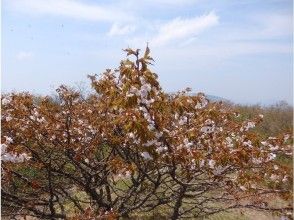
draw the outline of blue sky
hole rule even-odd
[[[255,103],[268,104],[283,100],[293,104],[292,95],[293,78],[292,73],[292,34],[293,30],[292,15],[292,0],[140,0],[112,0],[108,1],[80,0],[2,0],[2,91],[28,91],[40,94],[51,94],[59,84],[77,85],[83,82],[88,85],[87,74],[101,73],[107,68],[116,68],[125,56],[121,49],[128,47],[143,48],[149,43],[156,64],[151,68],[158,74],[162,86],[166,91],[173,92],[189,87],[195,92],[201,91],[207,94],[220,96],[238,103]]]

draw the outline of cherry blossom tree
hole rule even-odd
[[[95,75],[89,76],[95,93],[85,98],[72,88],[61,86],[57,89],[58,100],[48,96],[37,99],[30,93],[12,93],[2,95],[2,131],[1,135],[2,179],[2,215],[35,216],[41,219],[106,219],[131,218],[136,213],[147,213],[153,210],[164,210],[167,219],[206,217],[213,214],[234,209],[245,208],[273,212],[291,218],[292,206],[292,170],[276,161],[276,156],[292,157],[292,134],[283,134],[263,140],[254,132],[254,128],[262,119],[262,114],[249,121],[243,121],[238,118],[238,114],[220,102],[210,102],[202,93],[192,96],[188,94],[189,89],[173,94],[165,93],[160,86],[157,75],[147,67],[153,62],[148,46],[141,58],[138,50],[126,49],[127,56],[133,56],[134,60],[127,59],[122,61],[118,69],[108,70],[100,76]],[[270,201],[278,198],[284,201],[281,206]]]

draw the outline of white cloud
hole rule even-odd
[[[33,53],[28,51],[21,51],[17,53],[16,57],[17,59],[22,61],[23,60],[28,60],[32,58],[33,57]]]
[[[280,41],[288,38],[288,39],[292,38],[293,28],[292,14],[272,13],[261,13],[257,15],[252,15],[248,16],[246,21],[241,25],[224,25],[218,30],[219,34],[212,36],[215,41],[232,42],[232,43],[237,42],[245,42],[245,43],[249,41],[259,43],[263,41],[272,40],[278,40]]]
[[[132,47],[137,48],[141,47],[148,42],[152,48],[156,47],[160,47],[173,44],[175,46],[186,46],[196,40],[197,36],[206,30],[213,26],[217,25],[219,18],[214,12],[210,12],[201,16],[197,16],[190,18],[185,18],[178,17],[167,22],[163,23],[156,24],[149,22],[145,22],[144,26],[144,30],[138,35],[126,39],[126,43]]]
[[[123,35],[129,34],[135,31],[136,27],[132,25],[120,25],[116,23],[115,24],[114,23],[108,33],[108,36],[112,36]]]
[[[152,9],[154,10],[161,9],[164,7],[175,8],[183,8],[187,6],[195,5],[197,4],[198,5],[202,4],[206,2],[206,0],[139,0],[141,1],[135,0],[116,0],[116,4],[120,7],[127,7],[131,8],[137,12],[143,10],[148,10]]]
[[[42,14],[59,15],[79,19],[94,21],[117,21],[128,20],[132,19],[130,15],[120,10],[113,8],[109,6],[102,6],[94,4],[87,4],[79,1],[73,0],[10,0],[6,2],[11,9],[29,13],[38,14]]]
[[[160,4],[165,5],[180,6],[189,5],[197,2],[200,0],[146,0],[142,2],[153,4],[153,5],[156,4],[156,5]]]
[[[209,14],[195,17],[187,19],[183,19],[179,17],[174,19],[171,21],[164,24],[159,28],[158,33],[152,40],[152,44],[155,45],[163,45],[168,43],[174,40],[186,40],[194,37],[205,30],[213,26],[218,24],[218,16],[216,16],[214,12],[210,12]]]

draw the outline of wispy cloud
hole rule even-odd
[[[272,14],[268,13],[266,14],[258,15],[253,18],[257,21],[258,21],[258,24],[263,27],[263,29],[260,33],[260,36],[266,38],[274,38],[286,36],[291,36],[293,32],[293,25],[292,14],[278,13]]]
[[[17,53],[16,57],[17,59],[22,61],[24,60],[28,60],[32,58],[33,57],[33,53],[28,51],[21,51]]]
[[[86,4],[86,3],[74,0],[5,0],[11,10],[16,10],[28,13],[64,16],[73,18],[78,19],[82,19],[92,21],[123,21],[132,19],[130,15],[116,8],[109,6],[100,5],[94,4]]]
[[[126,39],[127,44],[131,45],[133,47],[139,47],[149,41],[151,47],[161,47],[174,45],[175,46],[185,46],[195,41],[200,34],[219,23],[219,18],[214,12],[210,12],[210,13],[198,16],[187,18],[177,17],[173,19],[164,22],[160,22],[155,24],[151,22],[145,22],[144,26],[144,30],[138,31],[136,35],[133,36]]]
[[[167,6],[165,5],[176,6],[184,6],[192,4],[199,2],[199,0],[142,0],[140,1],[146,4],[150,4],[155,5],[155,3],[157,7],[159,5],[163,5]],[[132,0],[131,1],[135,3],[136,3],[136,1]]]
[[[156,36],[152,39],[152,43],[155,45],[163,45],[168,43],[174,40],[182,40],[187,41],[187,39],[190,39],[194,37],[205,30],[213,26],[218,24],[218,20],[219,20],[218,16],[213,12],[209,12],[211,13],[205,15],[193,17],[193,18],[184,19],[179,17],[172,20],[166,23],[161,26],[160,27]]]
[[[286,38],[292,38],[293,30],[293,26],[292,15],[287,13],[281,14],[283,13],[259,13],[258,15],[254,14],[246,18],[246,22],[244,22],[244,25],[236,26],[224,26],[219,30],[219,34],[214,38],[216,39],[224,41],[238,42],[243,41],[245,42],[250,41],[257,41],[259,42],[269,40],[278,40],[280,41]],[[230,35],[226,34],[230,31]]]
[[[124,35],[129,34],[135,31],[136,27],[133,25],[120,25],[116,23],[114,23],[111,27],[111,28],[108,33],[108,36],[113,36]]]

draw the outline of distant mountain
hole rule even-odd
[[[206,95],[207,98],[211,101],[217,101],[230,102],[229,100],[218,96],[210,95]]]
[[[210,100],[211,101],[217,102],[215,101],[231,102],[229,100],[218,96],[211,95],[205,94],[206,98]],[[189,93],[189,95],[193,96],[197,95],[197,93]]]
[[[226,102],[231,102],[231,101],[222,97],[220,97],[218,96],[205,94],[206,98],[210,101],[215,102],[219,101]],[[198,94],[196,93],[186,93],[191,96],[195,96]],[[167,94],[175,94],[177,93],[170,92]]]

